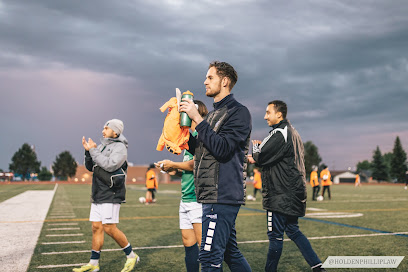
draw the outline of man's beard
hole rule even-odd
[[[206,95],[208,97],[214,97],[218,95],[221,91],[221,82],[218,87],[219,87],[218,90],[219,91],[211,92],[211,88],[208,93],[208,91],[207,90]]]

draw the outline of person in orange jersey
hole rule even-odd
[[[312,200],[315,201],[317,200],[317,197],[320,191],[320,186],[318,178],[318,174],[317,172],[318,168],[317,166],[313,166],[313,170],[310,175],[310,183],[313,189],[313,193]]]
[[[328,191],[328,193],[329,201],[331,198],[330,185],[332,184],[331,177],[331,175],[328,167],[327,167],[323,169],[320,174],[320,178],[322,179],[322,183],[323,189],[322,194],[323,198],[326,190]]]
[[[355,187],[361,186],[360,180],[360,176],[357,172],[355,180]]]
[[[254,182],[253,180],[254,188],[254,196],[253,201],[257,200],[256,199],[256,195],[258,191],[261,191],[262,185],[261,173],[258,168],[254,168]]]
[[[147,168],[146,177],[146,185],[147,189],[146,196],[146,204],[153,203],[151,202],[156,202],[155,195],[155,193],[158,188],[158,184],[155,171],[153,169],[155,168],[154,164],[150,164],[148,170]]]

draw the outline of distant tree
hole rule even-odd
[[[53,164],[52,168],[54,172],[54,176],[58,178],[60,180],[65,180],[69,177],[73,177],[76,173],[77,168],[77,164],[75,160],[69,151],[64,151],[57,156],[55,161]]]
[[[395,141],[393,150],[392,154],[393,154],[390,167],[390,174],[393,178],[397,178],[398,182],[403,182],[405,179],[405,173],[407,170],[406,159],[407,161],[407,155],[403,148],[399,137],[397,136]]]
[[[373,159],[371,163],[372,167],[372,171],[373,171],[372,175],[373,179],[380,180],[387,180],[388,178],[386,166],[384,162],[384,160],[380,150],[378,146],[377,146],[376,150],[373,153]]]
[[[391,172],[391,162],[393,158],[393,156],[394,156],[392,152],[386,152],[388,153],[384,153],[383,156],[384,163],[386,167],[387,179],[390,179],[391,177],[390,170]]]
[[[4,172],[3,169],[0,168],[0,172]]]
[[[318,166],[322,160],[318,152],[318,147],[311,142],[312,141],[308,141],[304,143],[304,152],[305,168],[307,177],[309,177],[309,176],[313,169],[311,168],[314,166]]]
[[[38,174],[38,179],[41,181],[49,181],[51,180],[53,175],[52,174],[50,171],[48,171],[47,167],[45,167],[43,166]]]
[[[29,144],[25,143],[24,143],[20,149],[13,155],[11,164],[9,164],[9,169],[16,174],[22,175],[22,179],[24,180],[32,173],[38,173],[41,164],[42,163],[37,160],[37,156],[36,154]]]
[[[371,170],[371,163],[367,160],[363,160],[365,161],[359,162],[357,163],[356,170],[358,173],[362,171],[366,171]]]

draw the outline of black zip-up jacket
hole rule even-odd
[[[252,127],[251,122],[251,116],[247,108],[235,100],[232,93],[220,101],[214,104],[214,108],[196,128],[198,135],[196,139],[190,135],[189,148],[189,152],[195,155],[194,170],[194,178],[196,189],[197,201],[201,203],[237,204],[245,204],[245,192],[246,188],[244,171],[246,171],[247,159],[250,137]]]
[[[300,136],[297,131],[293,128],[289,121],[285,119],[280,122],[269,134],[263,141],[261,145],[254,145],[253,157],[256,162],[256,165],[262,167],[262,180],[263,208],[270,211],[277,212],[288,215],[300,217],[305,215],[306,203],[306,185],[304,159],[304,147]]]

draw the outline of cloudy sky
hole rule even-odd
[[[82,135],[99,141],[103,124],[112,117],[122,119],[125,124],[124,134],[129,140],[129,161],[135,164],[147,164],[163,158],[182,159],[165,151],[155,151],[165,115],[158,110],[175,92],[176,86],[183,91],[190,90],[212,110],[212,100],[205,97],[204,81],[209,62],[215,59],[231,63],[238,72],[239,78],[233,92],[237,100],[249,108],[253,119],[252,139],[263,139],[269,130],[263,116],[268,101],[279,99],[287,102],[289,110],[288,117],[305,141],[311,141],[317,145],[323,162],[336,169],[354,168],[358,161],[372,158],[372,152],[378,144],[383,152],[391,151],[396,135],[400,136],[404,149],[408,150],[408,6],[407,1],[322,1],[217,0],[93,1],[44,1],[0,0],[0,168],[7,170],[13,154],[25,143],[35,146],[38,158],[46,166],[50,166],[60,152],[68,149],[82,165],[83,160]]]

